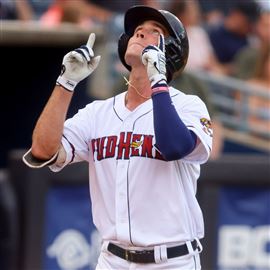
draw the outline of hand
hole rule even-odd
[[[167,84],[166,71],[165,47],[164,36],[160,33],[158,46],[150,45],[145,48],[142,52],[142,60],[143,64],[147,67],[147,72],[151,85],[152,88],[157,86],[158,88],[159,84],[163,84],[161,85]]]
[[[95,34],[91,33],[88,40],[87,44],[82,46],[81,47],[70,52],[64,56],[62,64],[62,68],[61,73],[57,80],[57,84],[62,86],[69,91],[73,91],[79,82],[84,79],[88,76],[95,70],[98,65],[100,60],[100,56],[94,57],[94,53],[92,49],[95,41]]]

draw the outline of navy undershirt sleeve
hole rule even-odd
[[[193,151],[196,145],[197,139],[196,134],[188,129],[182,121],[179,116],[173,104],[168,92],[163,92],[152,95],[153,106],[154,126],[155,135],[156,139],[156,145],[159,150],[167,161],[177,160],[184,157]]]

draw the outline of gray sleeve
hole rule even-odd
[[[33,155],[31,151],[31,149],[29,149],[23,156],[22,160],[28,167],[37,169],[40,168],[51,165],[52,164],[56,162],[58,155],[58,151],[51,159],[47,160],[42,160],[35,157]]]

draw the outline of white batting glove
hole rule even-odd
[[[95,41],[95,34],[91,33],[87,42],[87,44],[66,54],[63,59],[61,73],[55,84],[63,86],[67,91],[73,91],[78,83],[84,79],[88,76],[95,70],[98,65],[100,60],[100,56],[94,57],[94,53],[92,49]]]
[[[147,72],[149,79],[151,83],[152,90],[153,90],[158,87],[162,87],[159,90],[162,88],[167,86],[166,68],[165,47],[164,36],[160,33],[158,46],[150,45],[145,48],[144,49],[142,53],[142,60],[143,64],[147,67]]]

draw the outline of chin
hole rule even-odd
[[[125,60],[128,65],[131,66],[135,63],[141,62],[141,52],[140,54],[133,52],[129,53],[128,51],[125,56]]]
[[[142,52],[144,48],[143,46],[135,44],[133,44],[129,46],[128,47],[126,51],[126,56],[128,55],[137,56],[141,56]]]

